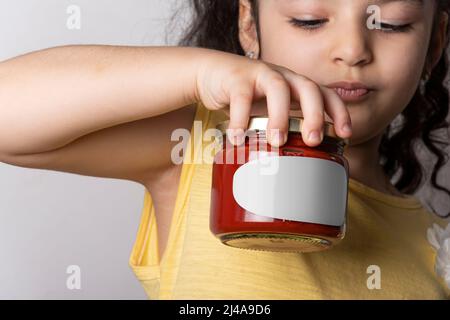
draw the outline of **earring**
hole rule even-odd
[[[426,72],[424,76],[422,78],[420,82],[420,89],[421,95],[425,95],[426,87],[427,84],[430,78],[430,73],[428,72]]]
[[[246,53],[246,57],[251,58],[249,59],[254,59],[255,57],[255,52],[253,51],[248,52]]]

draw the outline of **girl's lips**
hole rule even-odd
[[[347,89],[339,87],[335,87],[337,88],[333,88],[338,94],[344,102],[351,102],[360,101],[366,98],[371,91],[372,90],[366,89],[368,88]]]
[[[351,102],[360,101],[366,98],[372,90],[372,89],[363,83],[358,81],[341,81],[335,82],[326,86],[329,88],[335,90],[344,102]]]

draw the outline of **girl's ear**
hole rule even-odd
[[[239,0],[239,38],[241,45],[242,49],[247,53],[253,51],[258,58],[259,56],[259,52],[260,50],[258,40],[257,29],[256,24],[253,18],[252,13],[252,6],[249,0]]]
[[[449,42],[447,30],[448,30],[448,23],[449,17],[447,12],[442,12],[439,16],[439,20],[436,31],[431,42],[430,54],[429,55],[429,61],[428,59],[430,65],[428,69],[430,72],[436,66],[445,50]]]

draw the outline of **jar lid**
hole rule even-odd
[[[250,116],[247,130],[254,130],[265,131],[267,127],[269,119],[268,117],[256,116]],[[334,124],[328,121],[324,121],[323,130],[324,136],[328,136],[343,142],[347,145],[349,144],[349,138],[343,138],[337,135],[334,129]],[[299,116],[294,117],[290,116],[289,119],[289,127],[288,132],[294,132],[301,133],[304,118]],[[222,134],[225,134],[229,124],[230,119],[217,124],[216,128],[222,132]]]

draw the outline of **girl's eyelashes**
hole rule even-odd
[[[381,31],[389,33],[396,32],[406,32],[410,30],[411,28],[411,24],[397,25],[388,24],[384,23],[379,23]]]
[[[329,20],[325,19],[303,20],[292,18],[288,22],[297,27],[299,27],[307,31],[312,31],[321,27]],[[406,32],[411,29],[411,24],[398,25],[394,25],[385,23],[379,23],[380,27],[373,30],[380,30],[387,33]]]
[[[292,18],[288,21],[294,26],[302,28],[306,30],[311,30],[316,29],[322,26],[328,20],[324,19],[305,20],[295,19],[297,18]]]

